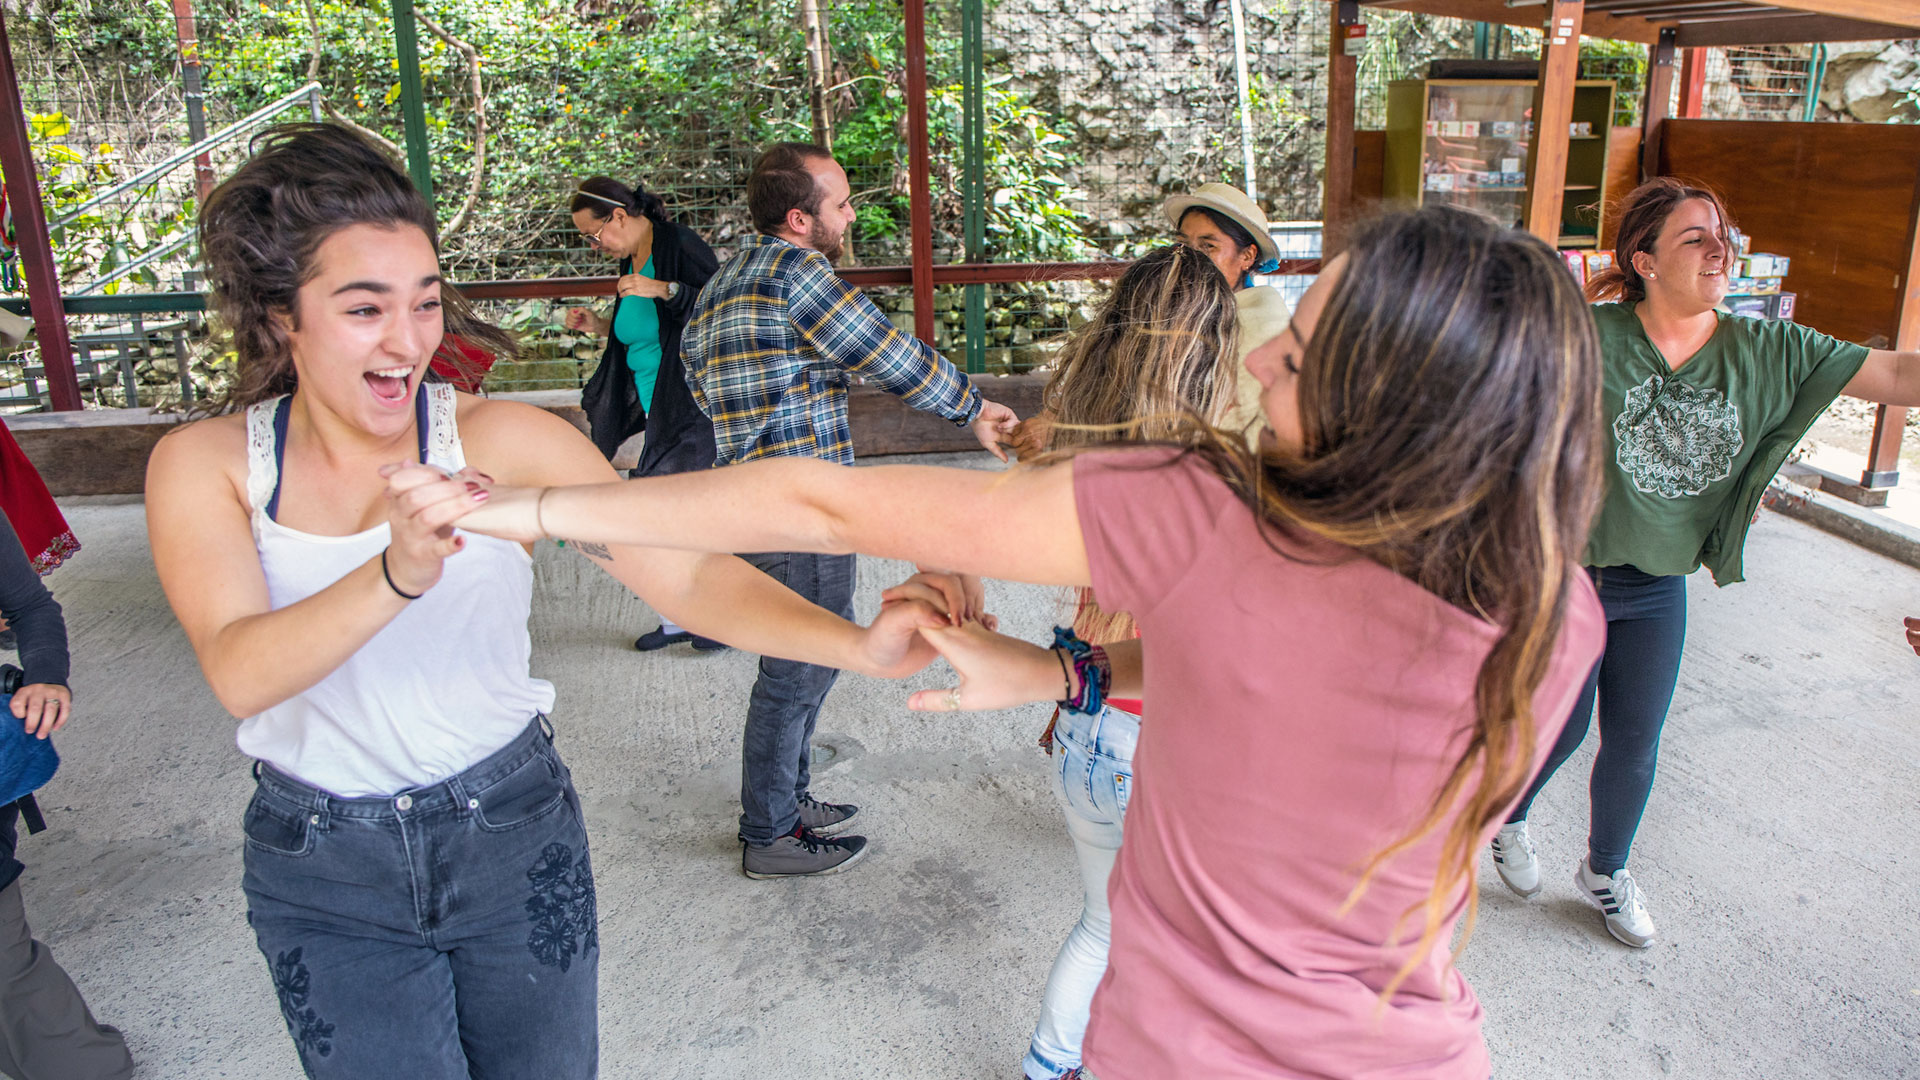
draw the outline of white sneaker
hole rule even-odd
[[[1630,873],[1624,867],[1610,876],[1601,876],[1591,871],[1587,859],[1583,858],[1576,870],[1574,881],[1583,893],[1603,911],[1608,932],[1622,943],[1638,948],[1647,948],[1656,937],[1655,925],[1642,903],[1640,891]]]
[[[1527,821],[1522,821],[1505,824],[1496,834],[1491,843],[1492,856],[1499,876],[1511,891],[1523,898],[1531,898],[1539,893],[1542,888],[1535,848],[1529,834]]]

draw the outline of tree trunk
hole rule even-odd
[[[829,82],[833,68],[830,61],[826,23],[822,13],[820,0],[800,0],[801,19],[805,38],[810,109],[812,118],[812,136],[815,143],[831,151],[833,136],[833,121],[829,96]]]

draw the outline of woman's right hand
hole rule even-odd
[[[1022,421],[1014,429],[1008,443],[1013,448],[1017,460],[1024,462],[1034,459],[1047,451],[1051,444],[1053,423],[1050,417],[1040,414]]]
[[[401,463],[382,467],[381,474],[388,479],[390,543],[385,555],[387,575],[398,590],[414,594],[423,593],[437,583],[442,573],[444,559],[463,549],[465,539],[455,534],[453,523],[491,498],[479,474],[469,469],[451,476],[437,469],[413,463]]]
[[[567,310],[565,317],[565,326],[569,331],[586,333],[603,338],[609,333],[611,322],[588,308],[574,307]]]
[[[959,679],[953,688],[918,691],[909,697],[908,708],[918,711],[971,711],[999,709],[1036,702],[1060,700],[1065,685],[1059,658],[1052,650],[989,630],[975,622],[956,627],[921,628],[920,634],[947,660]]]

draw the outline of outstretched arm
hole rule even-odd
[[[560,531],[572,547],[671,620],[699,635],[719,639],[747,651],[879,675],[901,676],[923,668],[934,655],[913,633],[922,626],[946,626],[946,620],[925,603],[890,605],[866,630],[822,609],[737,557],[577,531]],[[460,422],[472,465],[508,484],[587,484],[590,490],[620,491],[641,481],[621,482],[591,444],[567,422],[535,408],[508,402],[477,403]],[[413,466],[393,469],[389,480],[399,492],[430,479],[427,470]],[[739,550],[797,550],[772,545]]]
[[[550,534],[607,544],[637,544],[697,551],[765,551],[858,552],[1006,580],[1072,586],[1092,584],[1073,488],[1074,462],[1002,472],[917,466],[846,467],[810,459],[766,459],[711,471],[617,483],[539,490],[494,488],[492,500],[462,520],[461,527],[522,540]]]
[[[956,672],[957,682],[952,688],[918,691],[909,697],[909,708],[920,711],[971,711],[1001,709],[1035,702],[1062,701],[1075,697],[1080,689],[1078,676],[1070,663],[1064,664],[1055,650],[990,631],[978,625],[929,629],[922,632]],[[1137,639],[1105,645],[1113,680],[1105,689],[1106,697],[1143,698],[1143,644]]]
[[[1844,390],[1844,394],[1895,407],[1920,407],[1920,351],[1897,351],[1877,349],[1869,352],[1866,361]]]

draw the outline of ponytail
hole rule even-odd
[[[569,206],[569,212],[590,211],[596,220],[605,220],[615,208],[623,209],[631,216],[644,216],[657,225],[669,225],[670,219],[663,201],[658,195],[645,189],[638,180],[631,187],[608,176],[594,176],[580,183],[573,193]]]

